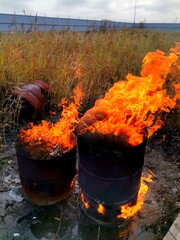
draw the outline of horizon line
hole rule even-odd
[[[121,20],[117,20],[103,19],[92,19],[76,17],[63,17],[55,16],[57,17],[53,16],[55,17],[44,15],[45,16],[36,14],[34,15],[30,14],[10,13],[1,13],[0,11],[0,15],[9,15],[22,16],[26,17],[24,16],[35,17],[47,18],[62,19],[82,20],[91,21],[107,21],[119,23],[128,23],[137,24],[141,23],[148,24],[180,24],[180,22],[151,22],[141,21],[137,22]]]

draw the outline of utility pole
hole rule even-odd
[[[134,13],[134,18],[133,25],[135,28],[136,16],[136,12],[137,0],[135,0]]]

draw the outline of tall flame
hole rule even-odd
[[[68,105],[66,105],[66,101],[64,98],[61,102],[63,109],[61,116],[57,123],[51,123],[46,121],[42,121],[42,123],[37,125],[30,123],[28,129],[21,129],[19,135],[19,139],[22,145],[26,145],[35,147],[38,146],[43,146],[50,155],[53,151],[63,153],[73,148],[76,143],[72,133],[76,126],[78,119],[78,110],[80,106],[83,94],[81,90],[81,85],[78,85],[74,91],[74,95],[72,98],[73,101]]]
[[[179,89],[180,87],[180,83],[173,81],[175,80],[170,81],[172,90],[170,94],[165,87],[165,85],[167,78],[170,80],[169,74],[178,74],[180,53],[180,43],[176,43],[176,48],[172,49],[169,55],[165,56],[165,53],[159,50],[155,52],[150,52],[144,57],[143,61],[142,70],[140,76],[134,76],[131,74],[126,75],[126,80],[122,80],[114,84],[114,86],[106,93],[105,97],[96,101],[94,107],[86,112],[79,122],[77,129],[78,135],[88,131],[98,135],[99,133],[108,137],[112,135],[120,144],[125,144],[129,146],[135,146],[139,144],[143,141],[145,134],[145,129],[148,128],[148,136],[150,137],[154,132],[160,128],[163,123],[161,116],[163,112],[167,113],[176,106],[176,102],[180,97]],[[177,70],[172,71],[173,67]]]

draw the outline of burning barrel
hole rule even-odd
[[[70,194],[73,189],[74,185],[74,179],[76,171],[76,147],[73,148],[60,156],[52,157],[48,159],[33,159],[29,157],[22,153],[23,151],[17,148],[17,152],[18,168],[22,186],[22,190],[26,197],[28,199],[35,204],[40,205],[46,205],[53,204],[65,198]]]
[[[88,131],[78,136],[79,173],[79,184],[81,193],[80,202],[80,206],[87,216],[99,224],[119,224],[123,221],[119,217],[121,214],[121,207],[127,204],[131,206],[136,204],[138,192],[140,187],[142,169],[144,162],[144,156],[146,143],[146,139],[140,144],[134,147],[125,146],[121,146],[107,138],[102,139],[96,138],[96,134],[90,133]]]
[[[42,205],[52,204],[61,200],[68,196],[72,190],[74,185],[74,179],[76,171],[76,138],[73,133],[78,117],[78,109],[80,105],[82,96],[81,87],[77,86],[74,91],[73,101],[68,106],[65,99],[62,101],[61,105],[63,108],[61,116],[56,123],[49,122],[44,120],[40,124],[34,125],[33,123],[29,123],[27,127],[20,130],[17,141],[17,157],[20,177],[22,184],[22,188],[24,192],[31,201],[37,204]]]
[[[106,92],[104,97],[97,100],[92,108],[86,111],[84,115],[78,123],[76,131],[78,135],[79,169],[79,183],[81,190],[81,206],[85,213],[91,218],[100,223],[116,223],[119,219],[131,216],[139,210],[138,206],[140,205],[141,194],[143,187],[141,175],[144,161],[144,156],[147,134],[146,129],[148,129],[148,137],[150,137],[162,126],[164,117],[169,111],[175,107],[179,98],[179,85],[176,81],[179,63],[179,45],[174,49],[170,49],[171,53],[166,57],[162,51],[151,52],[146,55],[144,59],[140,76],[135,76],[128,74],[125,79],[117,82]],[[130,210],[131,212],[125,215],[125,210]],[[169,89],[173,89],[172,94]],[[136,211],[131,211],[134,208]],[[138,194],[138,200],[135,205],[137,199]]]

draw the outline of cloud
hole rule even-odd
[[[57,0],[55,6],[57,7],[61,7],[61,6],[65,7],[69,7],[69,6],[73,7],[82,6],[87,6],[89,2],[90,2],[92,1],[84,0],[80,0],[82,1],[76,0],[59,0],[59,1]]]
[[[1,12],[8,13],[12,13],[23,14],[23,10],[25,10],[26,14],[48,16],[61,17],[79,18],[92,19],[107,19],[119,21],[128,21],[132,22],[134,17],[135,9],[135,2],[136,4],[136,22],[144,21],[145,18],[149,22],[172,22],[176,19],[180,20],[178,18],[180,15],[180,0],[168,0],[164,1],[160,0],[25,0],[18,0],[14,1],[0,0]]]
[[[2,12],[14,12],[18,11],[17,12],[21,11],[21,14],[23,10],[27,9],[29,4],[28,1],[20,0],[14,1],[10,1],[12,2],[5,0],[0,0],[1,9],[0,10]]]
[[[149,1],[145,2],[141,0],[140,3],[137,3],[137,9],[144,9],[144,10],[152,12],[152,11],[157,12],[162,12],[162,11],[167,13],[177,11],[178,8],[179,10],[179,14],[180,12],[180,1],[178,0],[167,0],[163,2],[163,4],[162,5],[162,0],[156,0],[155,2],[151,1]]]
[[[172,22],[180,16],[180,1],[178,0],[167,0],[162,2],[162,0],[136,0],[136,18],[137,22],[139,22],[145,20],[149,22]],[[133,4],[129,4],[129,0],[126,0],[126,4],[124,6],[124,12],[133,14],[131,13],[135,12],[135,0]]]

